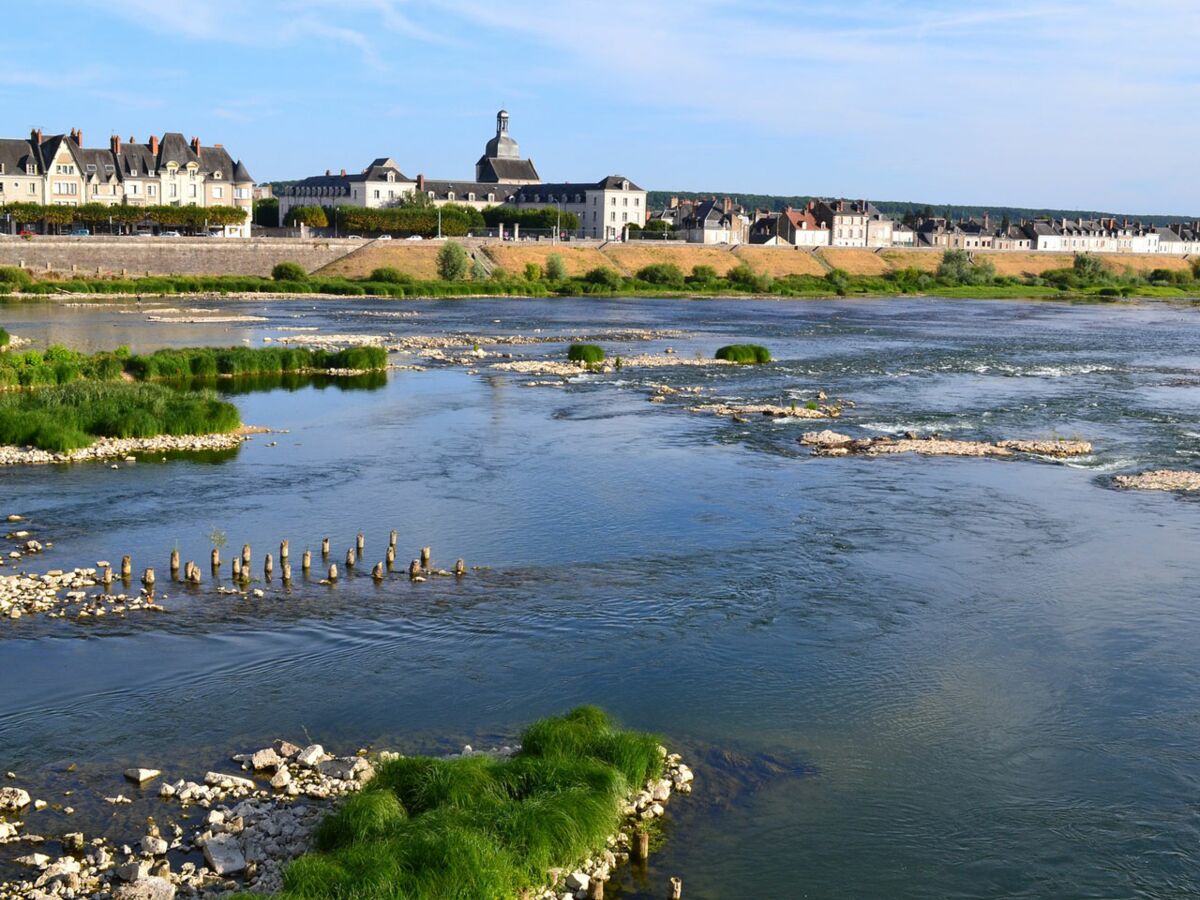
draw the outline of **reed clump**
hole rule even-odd
[[[125,371],[138,380],[232,377],[343,369],[372,371],[387,368],[387,351],[380,347],[354,347],[336,351],[281,347],[253,348],[234,347],[230,348],[198,348],[162,349],[150,354],[130,357],[125,365]]]
[[[592,344],[574,343],[569,346],[567,356],[570,361],[591,365],[602,363],[606,359],[605,351],[600,346]]]
[[[737,344],[721,347],[716,351],[715,358],[746,365],[771,363],[771,356],[769,350],[763,346],[750,344]]]
[[[335,897],[345,900],[437,900],[514,897],[545,882],[548,868],[571,865],[606,848],[605,839],[620,827],[623,798],[663,771],[657,736],[618,729],[607,715],[593,707],[581,707],[566,715],[536,722],[522,734],[522,749],[508,760],[478,755],[454,759],[402,758],[381,763],[374,779],[321,824],[316,834],[316,850],[296,859],[285,872],[283,898],[301,900]]]

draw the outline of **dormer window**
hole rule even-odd
[[[218,170],[213,173],[213,178],[216,179],[220,179],[222,176],[221,172]]]
[[[394,173],[389,172],[387,176],[387,180],[389,183],[393,183],[395,181],[395,177]]]
[[[494,202],[495,200],[495,194],[490,192],[487,196],[487,201],[490,202]]]
[[[450,190],[447,194],[447,198],[450,202],[455,200],[455,192],[451,191]]]
[[[474,202],[476,200],[476,196],[474,192],[469,192],[466,199],[470,202]]]
[[[628,190],[629,188],[629,182],[627,181],[622,181],[621,184],[621,189],[624,190]]]
[[[429,199],[435,199],[435,192],[431,190],[427,192]]]

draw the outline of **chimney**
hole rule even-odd
[[[83,146],[82,133],[81,129],[75,129],[75,138],[77,146],[81,147]]]
[[[136,143],[136,139],[134,135],[131,134],[129,138],[129,142],[131,145]]]
[[[342,168],[340,171],[340,176],[342,177],[346,177],[347,173],[346,169]]]
[[[220,149],[224,149],[223,144],[221,143],[214,143],[214,148]]]
[[[732,212],[733,206],[733,202],[731,198],[725,197],[723,201],[723,213],[728,214]]]
[[[118,135],[112,135],[110,138],[110,150],[115,155],[119,155],[121,152],[121,141]]]
[[[157,136],[152,134],[149,139],[149,146],[151,154],[157,157],[159,150],[159,141]]]
[[[194,135],[191,140],[191,148],[194,154],[199,155],[200,151],[200,139]]]
[[[35,146],[40,146],[42,142],[42,130],[40,128],[31,130],[30,140]]]
[[[325,176],[329,176],[331,175],[331,171],[330,169],[326,169],[325,172]]]
[[[423,174],[418,174],[417,179],[417,183],[416,190],[421,192],[425,192],[425,178]]]

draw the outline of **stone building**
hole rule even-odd
[[[168,132],[160,139],[152,135],[146,143],[112,137],[107,149],[84,148],[82,132],[47,136],[35,128],[27,140],[0,139],[0,203],[27,202],[48,205],[78,206],[87,203],[142,206],[161,205],[239,208],[246,212],[245,223],[224,226],[226,236],[249,237],[253,182],[243,162],[235,161],[222,145],[203,146],[195,136],[188,142],[181,133]]]
[[[581,237],[605,240],[624,240],[630,225],[644,225],[646,221],[646,191],[623,176],[611,175],[594,183],[543,183],[526,185],[517,189],[506,203],[517,209],[558,208],[565,213],[573,213],[579,217]]]

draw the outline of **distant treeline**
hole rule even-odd
[[[867,196],[868,200],[883,213],[899,220],[907,215],[944,217],[956,220],[963,218],[981,218],[986,212],[997,225],[1005,218],[1012,222],[1028,219],[1048,218],[1059,219],[1126,218],[1153,225],[1164,225],[1175,222],[1195,220],[1198,216],[1170,215],[1140,215],[1089,210],[1074,210],[996,206],[934,204],[914,202],[876,200]],[[804,206],[813,197],[797,195],[793,196],[724,192],[649,191],[647,201],[649,209],[653,211],[664,208],[673,196],[682,199],[704,199],[728,196],[749,209],[763,208],[775,211]],[[857,196],[851,199],[865,199]]]

